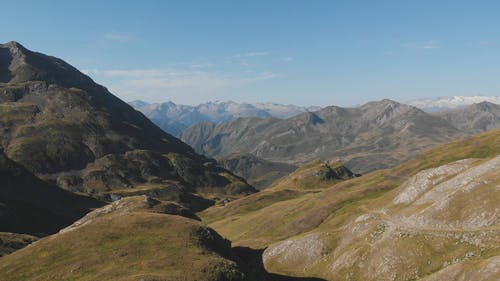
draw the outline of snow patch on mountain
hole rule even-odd
[[[455,96],[434,98],[422,99],[414,100],[406,103],[416,107],[428,112],[432,112],[445,111],[445,110],[461,108],[470,105],[486,101],[491,103],[500,104],[500,96],[482,96],[479,95],[475,96]]]

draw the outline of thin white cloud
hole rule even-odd
[[[243,55],[246,57],[251,57],[262,56],[266,56],[272,54],[268,51],[262,51],[260,52],[250,52]]]
[[[121,41],[123,42],[128,41],[132,41],[136,39],[136,36],[135,36],[131,34],[123,33],[110,32],[105,34],[104,35],[104,39],[112,41]]]
[[[272,79],[278,76],[274,73],[270,72],[246,73],[239,76],[226,76],[219,73],[214,73],[202,71],[198,71],[173,69],[134,69],[130,70],[118,69],[112,70],[84,70],[83,72],[107,86],[111,91],[125,100],[130,100],[139,99],[151,101],[159,101],[173,99],[189,103],[189,100],[210,100],[219,98],[217,94],[241,87],[264,80]]]
[[[236,58],[243,58],[254,57],[267,56],[271,54],[271,52],[269,51],[254,51],[250,52],[240,54],[237,54],[231,57]]]
[[[426,41],[422,41],[408,42],[401,45],[402,47],[407,48],[425,50],[431,50],[439,48],[439,45],[437,41],[433,40],[430,40]]]
[[[479,44],[484,46],[489,45],[498,45],[500,44],[500,40],[481,40],[480,39]]]
[[[279,76],[275,73],[271,72],[261,72],[263,73],[258,73],[255,75],[254,76],[242,79],[243,82],[252,82],[257,81],[273,79]]]
[[[277,60],[277,61],[282,62],[289,62],[293,61],[293,57],[283,57],[278,59]]]

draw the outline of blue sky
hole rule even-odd
[[[315,1],[186,1],[20,1],[1,1],[0,38],[2,42],[19,41],[28,48],[62,58],[80,69],[126,101],[137,99],[156,102],[171,100],[178,103],[193,104],[214,100],[291,103],[301,105],[354,105],[385,98],[406,101],[419,98],[455,95],[500,95],[500,1],[375,1]]]

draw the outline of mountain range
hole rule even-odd
[[[366,143],[375,138],[367,137],[368,141],[358,139],[358,144],[352,144],[353,139],[343,135],[348,132],[339,130],[338,124],[329,128],[323,123],[323,134],[313,130],[296,138],[300,141],[314,141],[320,137],[319,143],[326,142],[330,147],[315,147],[316,151],[312,153],[307,148],[307,144],[289,144],[287,140],[279,137],[283,132],[290,135],[291,131],[276,129],[275,126],[291,127],[294,121],[281,121],[277,119],[290,119],[305,113],[313,117],[317,110],[319,115],[325,114],[321,108],[259,103],[255,104],[228,102],[211,102],[194,106],[178,105],[171,102],[150,104],[142,101],[128,103],[148,117],[161,128],[176,135],[195,148],[197,152],[218,159],[219,163],[236,174],[245,178],[252,184],[260,189],[270,185],[274,181],[306,162],[317,158],[326,159],[335,157],[344,159],[348,166],[360,173],[390,166],[400,162],[393,160],[401,155],[407,156],[401,161],[421,152],[418,146],[402,144],[411,153],[397,152],[392,146],[385,149],[397,154],[387,157],[370,157],[376,149],[380,156],[384,149],[374,148],[378,145]],[[431,128],[440,122],[442,128],[436,128],[437,134],[429,131],[422,146],[429,147],[433,144],[445,142],[450,138],[438,138],[441,132],[457,130],[452,136],[468,135],[499,127],[498,97],[476,96],[455,96],[446,98],[418,100],[408,103],[430,114],[421,113],[414,116],[426,116],[427,120],[420,122],[412,119],[411,113],[401,112],[400,116],[416,128],[420,127],[422,133],[429,128],[424,128],[431,124]],[[258,146],[272,142],[269,138],[278,138],[272,149],[289,149],[293,146],[293,151],[286,152],[292,159],[283,159],[266,150],[257,154]],[[230,132],[235,132],[241,127],[247,128],[246,123],[251,123],[262,135],[250,133],[242,136],[243,142],[231,140]],[[355,114],[348,117],[341,112],[342,117],[351,120],[343,121],[334,117],[333,122],[350,122],[349,126],[366,121],[366,117],[361,118]],[[369,103],[355,108],[344,108],[344,112],[362,111],[377,103]],[[346,144],[362,148],[348,151],[347,160],[337,150],[345,150]],[[333,144],[330,134],[337,134],[343,137],[343,144]],[[360,131],[349,132],[353,135],[360,135],[361,131],[374,132],[374,128],[365,124]],[[356,154],[366,154],[354,159],[350,159]],[[382,110],[382,105],[372,111]],[[406,139],[414,139],[410,133]],[[251,139],[260,139],[260,144]],[[299,123],[294,127],[302,127]],[[389,132],[397,137],[397,133]],[[269,133],[263,137],[262,133]],[[305,158],[299,154],[306,154]],[[269,173],[262,173],[265,169]],[[393,120],[399,119],[398,115]]]
[[[307,107],[303,107],[292,105],[285,105],[273,103],[257,103],[253,104],[247,103],[238,103],[231,101],[223,102],[219,101],[204,103],[194,106],[176,104],[172,102],[156,103],[149,103],[139,100],[128,102],[133,107],[143,113],[157,125],[165,131],[175,136],[179,136],[183,130],[197,123],[205,121],[220,123],[230,121],[240,117],[262,117],[260,118],[274,117],[284,119],[297,115],[304,112],[320,110],[320,107],[315,106]]]
[[[434,145],[448,142],[454,139],[500,127],[500,105],[484,102],[460,109],[437,113],[427,113],[415,107],[390,100],[375,101],[355,108],[327,107],[315,112],[308,112],[287,119],[265,118],[240,118],[226,123],[216,124],[208,122],[199,123],[185,130],[181,135],[181,139],[192,146],[199,153],[218,159],[246,153],[267,161],[289,164],[299,166],[316,159],[325,160],[338,159],[355,172],[363,174],[378,169],[387,168],[403,162],[425,151]],[[240,171],[233,170],[237,175]],[[269,172],[274,170],[269,168]]]
[[[239,153],[250,153],[265,160],[300,165],[316,159],[327,160],[334,158],[344,161],[347,166],[357,173],[365,173],[372,170],[389,167],[423,151],[433,144],[446,142],[464,134],[441,118],[426,113],[414,107],[389,100],[383,100],[378,102],[371,102],[357,108],[327,107],[315,112],[304,113],[284,120],[275,118],[241,118],[227,123],[217,124],[207,122],[199,123],[185,130],[181,135],[181,139],[192,146],[196,151],[210,157],[220,158]]]

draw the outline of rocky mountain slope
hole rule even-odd
[[[461,130],[468,133],[478,133],[493,129],[500,128],[500,104],[498,104],[487,102],[480,102],[482,103],[473,104],[459,109],[449,110],[434,114],[444,119],[451,123],[452,125]]]
[[[431,99],[424,99],[414,100],[407,103],[408,104],[416,107],[428,112],[437,112],[466,107],[466,106],[478,103],[485,102],[500,104],[500,96],[453,96],[449,97],[443,97]]]
[[[69,191],[85,193],[108,200],[124,195],[145,194],[180,202],[195,209],[201,209],[211,204],[215,198],[236,197],[255,191],[244,180],[217,166],[215,162],[197,154],[187,145],[157,127],[143,115],[111,94],[107,89],[95,83],[89,78],[62,60],[28,50],[15,41],[0,46],[0,145],[8,157],[42,179]]]
[[[172,102],[158,103],[147,103],[143,101],[133,101],[128,103],[141,112],[153,121],[157,125],[165,131],[175,136],[179,136],[183,130],[197,123],[207,121],[215,123],[227,122],[240,117],[258,117],[265,118],[269,117],[284,118],[288,118],[304,112],[319,110],[319,107],[301,107],[293,105],[286,105],[271,103],[258,103],[254,104],[244,103],[237,103],[232,101],[224,102],[217,101],[205,103],[194,106],[176,104]]]
[[[305,113],[285,120],[270,118],[241,118],[224,124],[200,123],[185,130],[181,135],[181,139],[192,146],[198,152],[211,157],[221,158],[234,154],[249,153],[269,161],[296,164],[302,164],[316,159],[327,160],[335,158],[340,159],[351,169],[357,173],[364,173],[377,169],[393,166],[422,152],[433,145],[447,142],[464,134],[442,118],[430,115],[414,107],[387,100],[378,102],[368,103],[358,108],[327,107],[318,111]]]
[[[317,277],[326,280],[496,280],[500,277],[499,264],[500,214],[496,204],[500,198],[500,130],[494,130],[472,138],[437,147],[411,161],[391,169],[373,172],[360,177],[333,183],[314,192],[299,191],[292,186],[293,180],[278,188],[272,187],[262,192],[222,205],[211,207],[199,215],[213,228],[238,245],[265,249],[262,260],[269,271],[288,275]]]

